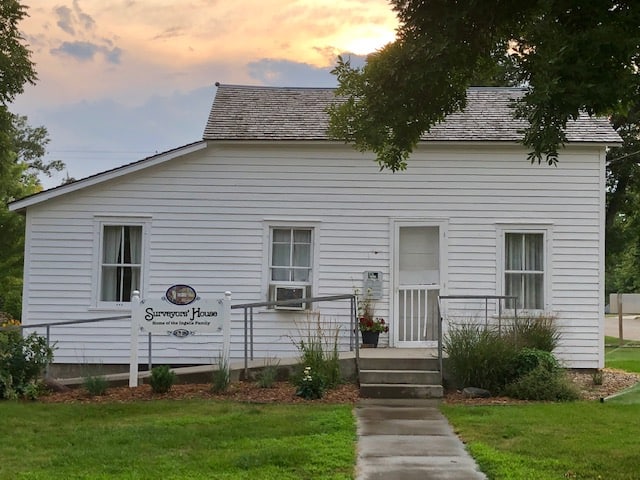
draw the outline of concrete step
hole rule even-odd
[[[440,371],[430,370],[364,370],[360,369],[360,383],[369,384],[437,384],[441,383]]]
[[[364,398],[393,399],[418,399],[439,398],[443,398],[443,387],[439,385],[413,384],[382,384],[376,383],[368,384],[360,383],[360,396]]]
[[[415,357],[407,358],[393,358],[371,357],[360,357],[359,362],[359,370],[439,370],[439,363],[437,358],[419,358]]]

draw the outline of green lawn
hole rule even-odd
[[[125,404],[49,404],[6,402],[0,403],[0,479],[267,479],[351,479],[355,462],[355,427],[351,405],[257,405],[197,400],[140,402]]]
[[[607,367],[616,368],[632,372],[640,373],[640,345],[636,342],[625,341],[622,347],[618,347],[618,339],[613,337],[605,337],[605,361]]]
[[[482,469],[491,480],[602,479],[630,480],[639,478],[638,443],[640,436],[640,384],[628,392],[604,402],[540,403],[509,406],[481,406],[443,405],[442,409]],[[606,366],[640,373],[640,348],[622,347],[606,347]]]
[[[640,435],[640,424],[637,420],[640,409],[638,405],[624,405],[616,403],[577,402],[562,404],[536,404],[513,406],[468,407],[456,405],[445,405],[441,408],[461,437],[468,445],[469,450],[489,479],[539,480],[554,479],[587,479],[618,480],[638,478],[638,439]]]

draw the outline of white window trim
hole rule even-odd
[[[310,229],[312,232],[311,251],[311,269],[310,294],[312,297],[317,295],[318,281],[319,250],[320,222],[316,220],[310,221],[306,221],[302,219],[291,220],[281,219],[275,220],[263,220],[263,255],[262,298],[271,301],[269,295],[270,289],[270,285],[292,285],[292,282],[271,282],[271,246],[272,230],[277,228]]]
[[[544,309],[526,310],[518,310],[518,315],[523,314],[539,314],[552,311],[552,285],[553,273],[552,266],[553,224],[547,223],[529,223],[525,224],[515,223],[496,224],[496,251],[496,295],[504,295],[505,284],[504,280],[505,274],[505,233],[513,233],[530,234],[532,233],[543,234],[544,256],[544,278],[543,282],[544,305]],[[513,309],[503,309],[503,313],[513,313]]]
[[[149,234],[151,227],[151,217],[131,216],[94,216],[93,264],[91,311],[129,311],[131,307],[131,302],[106,302],[100,300],[101,278],[101,264],[103,244],[103,230],[104,226],[142,226],[141,274],[140,279],[141,296],[144,297],[148,283],[149,273]]]

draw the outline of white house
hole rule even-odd
[[[371,156],[327,137],[326,107],[335,100],[332,89],[259,87],[220,85],[201,141],[13,202],[9,209],[26,215],[25,269],[23,323],[32,324],[128,315],[132,290],[140,290],[143,298],[161,298],[171,285],[191,285],[202,298],[217,298],[231,290],[234,304],[266,301],[289,295],[321,296],[345,294],[370,286],[379,297],[375,312],[391,324],[387,342],[395,348],[433,344],[438,295],[516,295],[519,309],[555,315],[562,334],[559,356],[572,368],[603,367],[605,148],[621,141],[606,120],[583,117],[567,127],[568,144],[561,152],[557,167],[529,163],[526,149],[518,143],[522,123],[513,119],[510,103],[522,90],[501,88],[471,88],[466,111],[452,115],[428,133],[411,157],[406,172],[381,172]],[[62,364],[94,363],[127,365],[129,357],[129,319],[53,328],[50,337],[57,342],[56,362]],[[258,358],[296,355],[289,335],[311,315],[300,311],[260,308],[255,311],[254,353]],[[207,335],[182,338],[154,337],[154,363],[188,364],[208,363],[218,355],[220,337]],[[319,306],[323,321],[342,326],[342,336],[348,337],[348,303],[326,302]],[[241,310],[232,311],[232,358],[244,357],[244,318]],[[469,300],[465,306],[484,313],[484,301]],[[495,316],[498,306],[489,302],[489,316]]]

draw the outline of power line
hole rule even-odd
[[[157,153],[157,151],[148,150],[142,151],[120,150],[49,150],[48,153],[71,153],[94,154],[140,154]]]

